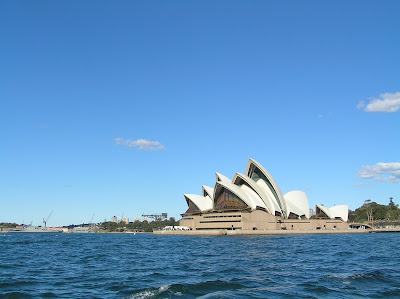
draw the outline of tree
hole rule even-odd
[[[0,224],[0,231],[1,229],[2,228],[14,228],[19,224],[13,223],[7,223],[3,222],[1,223]]]
[[[373,214],[372,203],[371,199],[367,199],[369,200],[365,200],[364,205],[366,208],[366,210],[368,221],[372,221]]]
[[[396,207],[395,203],[393,201],[393,197],[388,198],[390,199],[390,201],[388,205],[391,209],[395,209]]]
[[[103,230],[110,231],[112,232],[117,230],[118,226],[118,224],[114,222],[103,222],[101,225],[101,227]]]

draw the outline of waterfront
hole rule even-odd
[[[296,297],[311,298],[400,297],[400,235],[395,233],[373,234],[300,235],[264,236],[157,236],[149,234],[134,235],[130,234],[22,234],[0,234],[0,297],[49,297],[72,298],[84,297],[97,298],[149,298],[192,297],[205,296],[209,298],[251,297],[260,298],[287,298]]]

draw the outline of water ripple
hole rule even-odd
[[[385,297],[400,298],[400,234],[265,236],[214,236],[206,237],[184,236],[156,236],[144,234],[131,235],[117,234],[0,234],[0,297],[11,298],[47,297],[56,298],[169,298],[173,297],[192,298],[294,298],[381,298]]]

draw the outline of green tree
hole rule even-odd
[[[368,221],[371,221],[373,216],[373,212],[372,203],[374,203],[370,200],[372,199],[367,199],[369,200],[365,200],[364,205],[366,208],[367,217]]]
[[[1,224],[0,222],[0,228],[14,228],[19,224],[13,223],[9,223],[5,222],[7,223],[2,222]]]
[[[392,209],[396,209],[396,206],[394,202],[393,201],[393,197],[388,198],[390,199],[388,206]]]
[[[118,228],[118,223],[113,222],[109,221],[111,222],[103,222],[100,226],[101,229],[106,231],[113,232],[117,230]]]
[[[372,215],[374,220],[399,220],[400,216],[400,209],[395,204],[394,208],[388,205],[382,205],[372,201],[366,201],[363,205],[354,211],[349,211],[349,221],[356,222],[371,221]]]

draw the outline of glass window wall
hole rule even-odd
[[[190,199],[189,201],[189,205],[188,210],[184,213],[187,214],[191,214],[200,212],[200,210]]]
[[[248,207],[240,198],[230,191],[224,188],[223,188],[220,194],[215,202],[215,210],[240,210],[248,208]]]

